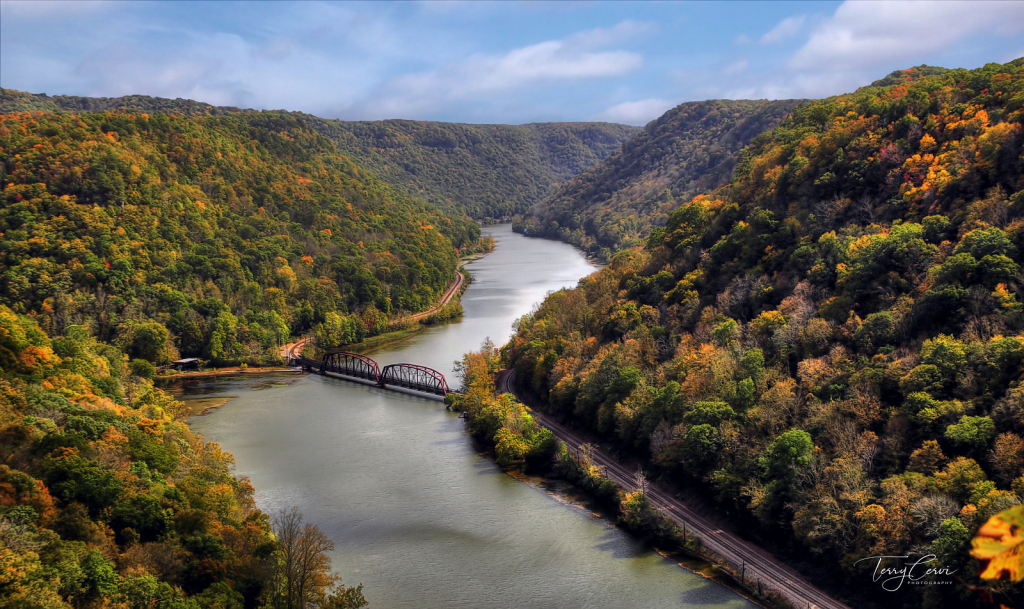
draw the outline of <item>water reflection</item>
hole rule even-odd
[[[177,379],[173,377],[158,377],[157,381],[162,388],[181,400],[187,400],[197,396],[211,396],[231,391],[243,390],[256,391],[287,387],[301,379],[301,376],[293,373],[282,373],[256,376],[244,374],[228,376],[204,377],[197,377],[185,379]]]

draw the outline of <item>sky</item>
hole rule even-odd
[[[141,94],[248,108],[297,110],[323,117],[350,120],[406,119],[509,124],[556,121],[606,121],[642,126],[681,102],[701,100],[816,98],[850,92],[896,70],[922,64],[971,68],[1024,56],[1024,2],[864,2],[287,2],[47,2],[0,1],[0,87],[50,95],[113,96]]]

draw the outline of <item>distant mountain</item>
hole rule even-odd
[[[507,217],[523,211],[554,192],[558,185],[611,155],[628,139],[640,131],[637,127],[608,123],[538,123],[520,126],[500,125],[479,125],[401,120],[354,122],[325,119],[302,113],[293,112],[307,127],[331,139],[343,153],[384,180],[414,196],[424,198],[448,212],[482,220]],[[197,116],[260,112],[230,107],[220,107],[181,98],[174,100],[137,95],[114,98],[96,98],[72,96],[49,96],[0,88],[0,113],[35,111],[97,112],[115,110]]]
[[[179,98],[171,99],[137,95],[110,98],[104,97],[89,97],[35,94],[9,89],[0,89],[0,113],[40,111],[54,112],[63,111],[90,112],[99,112],[111,110],[123,110],[140,112],[176,114],[184,116],[193,116],[220,115],[236,113],[256,113],[260,111],[226,106],[215,106],[201,102]]]
[[[400,120],[353,122],[323,120],[321,133],[334,140],[340,150],[391,184],[402,187],[412,195],[423,197],[448,211],[461,211],[477,219],[510,217],[527,209],[555,191],[559,184],[608,157],[640,129],[635,127],[609,123],[538,123],[520,126],[500,125],[478,125]]]
[[[642,243],[653,228],[664,225],[669,213],[679,205],[676,199],[687,200],[695,194],[712,190],[729,182],[741,150],[758,135],[773,128],[799,104],[800,100],[752,101],[715,100],[680,104],[647,126],[609,158],[563,185],[550,197],[530,210],[524,217],[516,221],[516,230],[564,240],[604,257],[617,250]]]

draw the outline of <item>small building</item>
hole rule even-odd
[[[171,364],[171,367],[177,370],[199,370],[199,358],[186,358],[175,361]]]

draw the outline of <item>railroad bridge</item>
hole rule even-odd
[[[397,387],[445,397],[451,391],[443,374],[431,368],[415,364],[402,363],[388,365],[381,368],[376,361],[364,355],[346,352],[327,353],[321,361],[300,357],[291,359],[292,363],[310,371],[372,382],[382,388]]]

